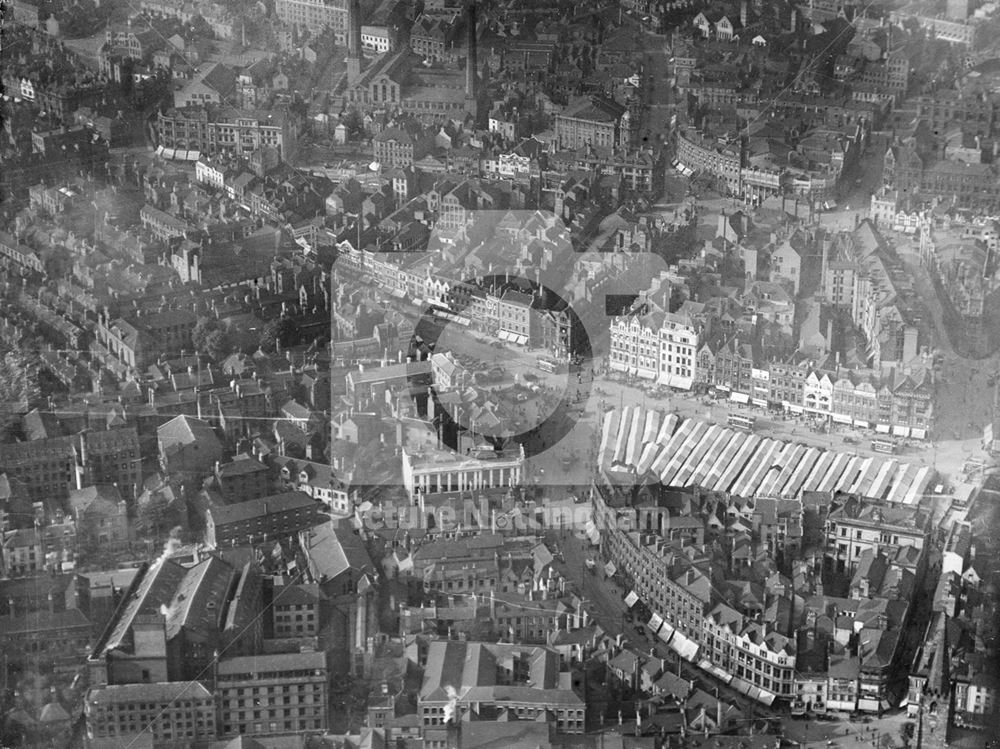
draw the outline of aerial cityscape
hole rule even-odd
[[[1000,749],[1000,4],[983,0],[1,0],[0,12],[0,749]]]

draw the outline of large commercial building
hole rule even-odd
[[[850,499],[829,514],[826,529],[828,558],[838,571],[855,571],[864,552],[906,546],[922,551],[928,540],[930,518],[924,512],[913,506],[902,507],[862,502],[854,499]]]
[[[214,547],[224,547],[232,544],[286,538],[318,523],[323,517],[317,512],[321,505],[306,493],[297,490],[232,504],[213,506],[206,511],[205,542]]]
[[[418,452],[404,449],[402,453],[403,484],[411,496],[463,491],[513,487],[519,486],[522,480],[524,463],[523,447],[507,454],[500,454],[484,459],[461,455],[447,450],[435,450],[426,448]]]
[[[320,33],[327,28],[333,29],[336,44],[344,44],[347,32],[348,11],[346,0],[275,0],[275,13],[278,19],[284,23],[296,26],[314,33]]]
[[[208,105],[174,108],[158,113],[154,127],[157,145],[163,148],[168,157],[181,153],[191,160],[196,160],[201,156],[222,153],[249,158],[253,152],[264,146],[274,147],[283,159],[290,159],[295,151],[298,136],[302,128],[301,119],[288,110],[258,111]]]
[[[258,736],[288,734],[305,731],[323,732],[329,726],[329,679],[326,653],[322,652],[246,656],[221,660],[216,670],[216,692],[219,702],[220,736],[226,737],[244,735]]]
[[[548,648],[497,643],[462,642],[433,640],[429,646],[423,684],[418,695],[418,709],[426,739],[435,741],[449,723],[462,721],[462,715],[487,709],[503,709],[518,720],[546,721],[559,733],[576,734],[585,732],[586,702],[569,687],[560,670],[560,657],[556,651]]]
[[[577,149],[589,146],[596,147],[614,148],[627,146],[631,132],[626,108],[608,99],[596,97],[578,99],[555,117],[555,140],[560,149]]]
[[[464,69],[451,65],[423,65],[424,57],[408,48],[377,58],[365,66],[361,55],[362,41],[362,27],[360,17],[360,4],[355,0],[351,0],[348,10],[348,49],[345,103],[368,112],[404,112],[428,123],[437,122],[442,116],[451,118],[471,116],[474,121],[487,111],[485,87],[479,81],[477,20],[475,2],[468,3],[465,21],[466,36]]]
[[[216,739],[216,708],[214,696],[201,682],[177,681],[127,685],[102,686],[91,689],[87,695],[84,707],[88,749],[99,749],[134,745],[142,747],[144,738],[149,738],[155,747],[185,747]]]

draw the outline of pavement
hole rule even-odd
[[[835,747],[839,749],[869,749],[897,747],[903,747],[903,727],[905,723],[913,723],[915,731],[915,719],[907,717],[905,710],[898,710],[879,718],[872,715],[868,722],[857,720],[851,720],[849,716],[832,714],[830,720],[799,719],[788,717],[782,719],[784,738],[796,742],[799,746],[819,749],[823,747]]]

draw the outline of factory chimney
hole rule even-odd
[[[475,0],[469,0],[467,8],[467,43],[465,95],[466,101],[466,107],[474,119],[478,119],[478,79],[477,36],[477,17]]]
[[[347,71],[348,84],[352,84],[359,79],[361,67],[361,13],[360,0],[348,0],[348,19],[347,40],[348,44]]]

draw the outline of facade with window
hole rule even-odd
[[[211,692],[201,682],[163,682],[157,683],[103,686],[91,689],[86,698],[84,707],[88,745],[110,745],[112,739],[118,739],[116,745],[129,745],[133,742],[139,743],[139,736],[151,735],[153,745],[165,749],[175,747],[179,749],[201,742],[207,742],[216,739],[216,720],[215,701]]]
[[[874,553],[908,545],[922,551],[928,539],[929,518],[917,507],[868,504],[852,497],[847,499],[844,504],[831,511],[827,520],[827,558],[838,571],[855,571],[863,552],[870,550]]]
[[[335,44],[345,44],[348,14],[347,0],[275,0],[275,13],[279,20],[287,24],[297,26],[315,33],[320,33],[329,27],[334,31]]]
[[[505,709],[512,719],[548,722],[559,734],[582,734],[585,729],[586,702],[563,683],[559,653],[550,648],[502,643],[488,643],[435,640],[430,642],[423,683],[418,696],[418,711],[424,731],[433,735],[453,722],[457,725],[467,713],[493,707]]]
[[[206,511],[206,542],[213,546],[225,545],[235,541],[244,542],[249,539],[273,539],[294,534],[318,524],[324,517],[318,513],[319,503],[303,492],[293,491],[227,505],[214,505]]]
[[[599,97],[591,97],[577,100],[555,117],[555,139],[560,149],[577,149],[589,146],[610,148],[626,145],[620,141],[622,133],[622,119],[627,109],[615,102]]]
[[[272,604],[274,636],[280,638],[313,637],[318,636],[320,627],[320,601],[325,597],[316,583],[281,586],[276,586],[273,593]]]
[[[659,335],[659,355],[658,380],[662,384],[689,390],[695,379],[697,371],[697,354],[700,344],[700,330],[689,317],[675,314],[666,314]]]
[[[636,314],[614,317],[610,327],[610,348],[608,363],[610,370],[623,372],[646,379],[656,379],[659,373],[660,341],[660,330],[663,324],[664,316],[662,312],[655,311],[644,315]]]
[[[220,736],[293,734],[302,731],[322,731],[328,728],[328,668],[325,652],[246,656],[223,660],[218,663],[216,691],[219,702]]]
[[[532,338],[532,308],[533,298],[530,294],[509,290],[504,293],[497,305],[499,324],[499,332],[514,336],[516,341],[520,342],[523,337],[525,343]]]
[[[204,155],[223,153],[247,157],[261,147],[268,146],[275,148],[284,160],[290,159],[294,153],[298,135],[302,126],[301,119],[290,112],[278,110],[262,112],[209,105],[174,108],[159,113],[154,125],[157,144],[165,149],[174,149],[184,151],[197,151]]]

